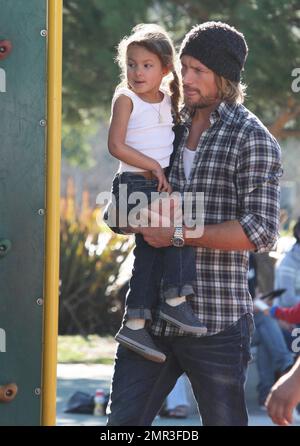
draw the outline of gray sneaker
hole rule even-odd
[[[161,363],[166,361],[166,355],[159,350],[154,343],[150,335],[145,328],[134,330],[124,325],[119,331],[115,337],[116,341],[125,347],[139,354],[147,359]]]
[[[188,302],[184,302],[179,305],[174,307],[164,302],[160,311],[160,317],[185,331],[189,333],[205,335],[207,332],[207,327],[203,325],[195,315],[191,307]]]

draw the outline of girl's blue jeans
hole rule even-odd
[[[155,248],[151,246],[146,242],[141,234],[136,234],[136,245],[134,251],[134,265],[128,291],[126,297],[126,303],[124,320],[131,318],[139,318],[152,321],[152,309],[156,308],[159,303],[160,291],[162,286],[164,299],[168,299],[173,297],[193,295],[195,293],[194,288],[196,277],[196,267],[195,250],[193,247],[185,246],[181,248],[174,247],[160,248]],[[149,180],[137,173],[125,172],[116,174],[113,181],[112,192],[115,198],[115,208],[116,216],[119,217],[120,203],[128,202],[128,197],[135,192],[144,192],[148,206],[151,202],[151,192],[157,192],[158,180]],[[119,218],[116,219],[116,224],[112,224],[110,220],[113,207],[111,202],[107,208],[104,215],[104,219],[114,232],[119,232]],[[133,204],[128,204],[126,212],[126,218],[129,213],[138,203]],[[127,191],[121,188],[120,185],[127,185]]]

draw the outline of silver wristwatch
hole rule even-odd
[[[172,241],[173,246],[178,247],[183,247],[185,243],[184,240],[183,231],[183,227],[181,226],[176,226],[175,229],[173,237],[171,241]]]

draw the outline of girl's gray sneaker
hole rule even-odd
[[[189,333],[205,335],[207,332],[207,327],[203,325],[200,321],[195,315],[191,307],[188,302],[184,302],[177,306],[172,306],[164,302],[160,311],[160,317],[185,331]]]
[[[134,330],[124,325],[119,331],[115,337],[116,341],[125,347],[141,355],[147,359],[151,360],[155,362],[163,363],[166,359],[166,355],[159,350],[154,343],[150,335],[145,328]]]

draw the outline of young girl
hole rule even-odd
[[[175,53],[171,39],[161,27],[151,24],[142,24],[135,27],[129,37],[125,37],[119,44],[117,60],[121,68],[123,81],[116,89],[112,104],[112,113],[108,141],[109,152],[121,162],[113,181],[112,191],[115,201],[115,209],[110,202],[104,215],[104,220],[108,221],[114,211],[120,216],[120,207],[125,200],[128,207],[127,216],[132,208],[126,199],[134,192],[143,192],[147,198],[147,204],[151,203],[151,192],[162,191],[170,193],[172,190],[166,178],[166,169],[169,165],[174,140],[172,112],[175,117],[175,122],[179,120],[178,105],[180,96],[179,81],[174,65]],[[152,321],[152,312],[158,305],[162,278],[164,300],[159,312],[160,317],[189,333],[205,334],[207,330],[194,314],[186,298],[194,294],[193,283],[196,277],[195,252],[194,248],[173,246],[166,248],[153,248],[145,242],[141,234],[136,234],[135,260],[129,290],[126,297],[126,307],[123,324],[115,338],[119,343],[149,359],[158,362],[164,362],[166,358],[164,354],[155,344],[146,328],[146,321]],[[164,77],[171,73],[173,78],[169,85],[170,94],[161,85]],[[128,191],[124,195],[124,185]]]

